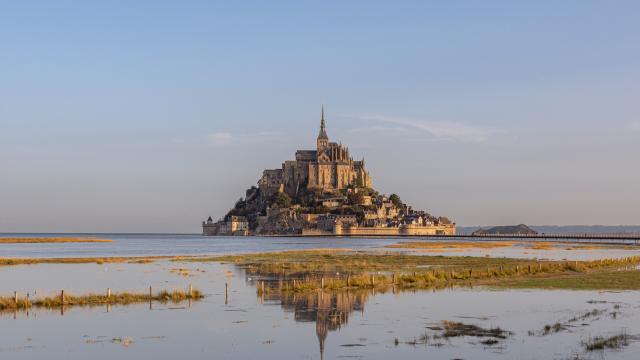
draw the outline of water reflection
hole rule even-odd
[[[287,312],[293,312],[295,322],[315,323],[315,330],[319,345],[320,359],[324,358],[325,341],[329,333],[340,329],[348,324],[350,315],[354,312],[364,313],[364,306],[369,296],[374,294],[372,290],[357,290],[333,291],[321,290],[302,292],[296,292],[282,291],[282,285],[286,278],[275,279],[271,278],[258,280],[248,276],[247,282],[254,284],[258,290],[258,296],[261,302],[278,304]]]
[[[285,293],[281,298],[281,305],[285,310],[294,312],[294,320],[300,322],[316,322],[315,328],[319,344],[320,357],[323,358],[324,354],[324,344],[329,332],[337,330],[348,323],[350,314],[354,311],[364,311],[364,305],[367,299],[367,295],[365,291],[361,291],[356,293],[350,292],[338,292],[340,293],[322,291],[310,292],[312,293],[291,294]]]

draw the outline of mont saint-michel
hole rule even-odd
[[[323,107],[321,115],[320,127],[315,150],[296,150],[294,160],[286,160],[279,169],[265,169],[256,186],[251,186],[246,192],[245,197],[238,200],[233,208],[217,222],[211,216],[202,223],[203,235],[330,235],[353,236],[398,235],[455,235],[456,225],[446,217],[437,217],[423,210],[416,210],[402,201],[397,194],[383,195],[374,189],[372,177],[365,165],[365,160],[354,160],[347,146],[329,140]]]

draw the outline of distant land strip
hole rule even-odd
[[[87,238],[71,238],[73,237],[65,238],[49,238],[45,237],[41,238],[19,238],[14,237],[10,238],[0,238],[0,244],[26,243],[103,243],[112,242],[114,241],[109,239]]]
[[[192,258],[192,256],[173,256],[136,256],[114,257],[86,257],[82,258],[78,257],[60,258],[0,258],[0,266],[24,265],[37,264],[80,264],[93,263],[97,264],[110,263],[137,263],[141,264],[146,263],[150,263],[159,260],[166,260],[168,259],[178,261],[184,259]]]

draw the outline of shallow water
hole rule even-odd
[[[0,314],[3,332],[0,342],[0,359],[62,358],[69,359],[137,359],[141,358],[244,359],[252,358],[275,359],[321,359],[382,359],[393,357],[401,359],[425,358],[442,359],[566,359],[578,352],[583,358],[636,359],[640,343],[634,342],[623,350],[585,354],[580,343],[593,336],[613,334],[623,331],[629,334],[640,334],[640,292],[554,291],[494,291],[482,288],[394,293],[390,291],[383,294],[370,291],[332,293],[327,291],[283,296],[275,291],[264,297],[256,295],[255,278],[251,278],[242,270],[226,264],[159,261],[148,264],[47,264],[0,267],[0,294],[8,295],[17,289],[21,293],[54,294],[62,288],[73,293],[102,292],[109,286],[115,291],[132,290],[185,288],[190,284],[208,294],[203,301],[191,303],[139,305],[66,309],[63,316],[59,311],[41,310]],[[487,327],[498,327],[513,332],[512,336],[492,346],[481,345],[479,338],[468,337],[433,339],[439,332],[426,327],[439,325],[444,319]],[[529,335],[529,331],[539,332],[546,324],[565,321],[593,309],[604,309],[605,314],[576,323],[567,331],[545,336]],[[176,268],[188,269],[189,276],[178,275]],[[224,286],[226,282],[231,290],[226,304]],[[419,337],[426,333],[429,337],[428,343],[421,343]]]
[[[402,238],[298,237],[206,237],[198,235],[124,234],[0,234],[0,237],[92,237],[115,240],[107,243],[50,243],[28,244],[0,244],[0,257],[35,258],[129,256],[213,255],[320,248],[338,248],[371,251],[395,251],[423,255],[468,256],[482,256],[560,260],[586,260],[640,255],[640,247],[636,250],[627,250],[613,247],[609,249],[587,249],[588,245],[575,245],[558,244],[547,250],[531,249],[529,243],[517,242],[514,246],[485,249],[431,249],[427,251],[419,249],[393,249],[384,247],[404,241],[450,242],[451,240],[437,240],[418,237]],[[577,249],[567,250],[568,246]],[[460,242],[469,242],[464,239]]]

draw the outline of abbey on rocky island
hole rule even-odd
[[[223,218],[216,222],[210,217],[202,223],[203,235],[317,235],[364,236],[455,235],[455,224],[445,217],[434,217],[426,211],[417,211],[401,201],[397,194],[387,196],[379,193],[373,188],[371,176],[366,169],[364,160],[353,160],[347,147],[335,142],[330,142],[326,129],[324,108],[322,108],[320,127],[315,150],[296,150],[295,160],[286,160],[279,169],[265,169],[257,184],[246,190],[245,198],[240,198],[235,205]]]
[[[322,110],[320,130],[317,139],[317,146],[315,150],[297,150],[295,154],[295,160],[284,161],[281,168],[264,170],[263,174],[258,183],[260,191],[267,195],[272,195],[279,192],[285,192],[291,196],[295,196],[303,189],[316,189],[329,191],[345,189],[349,186],[371,188],[372,182],[369,174],[366,170],[364,158],[358,161],[351,158],[348,147],[335,142],[330,142],[326,130],[324,107]]]

